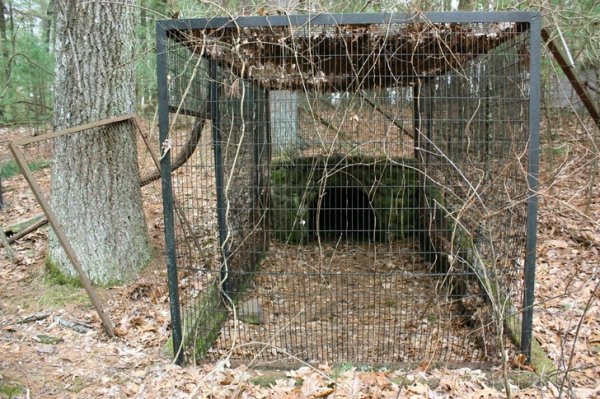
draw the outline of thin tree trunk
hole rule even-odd
[[[8,49],[7,32],[7,26],[6,22],[5,13],[6,8],[3,0],[0,0],[0,41],[1,39],[0,47],[2,55],[6,61],[9,55]]]
[[[464,11],[469,11],[474,10],[475,4],[475,0],[459,0],[458,7],[459,10]]]
[[[11,49],[10,54],[14,54],[15,50],[16,40],[16,36],[15,31],[13,9],[12,1],[8,0],[8,1],[5,5],[8,16],[7,31],[7,35],[11,43]]]
[[[142,28],[144,37],[146,35],[147,19],[147,9],[148,5],[146,0],[140,0],[140,25]]]
[[[55,141],[52,174],[52,205],[86,272],[95,284],[110,285],[131,280],[151,257],[142,207],[135,141],[131,126],[124,124],[111,129],[107,128],[65,137]],[[57,130],[109,117],[133,112],[135,98],[133,53],[134,41],[134,0],[119,2],[81,2],[74,0],[56,2],[56,44],[55,107],[54,126]],[[49,242],[49,265],[66,275],[75,277],[75,273],[57,239],[51,234]]]
[[[50,52],[50,45],[52,42],[52,27],[54,24],[54,14],[55,0],[49,0],[46,12],[46,17],[43,22],[44,41],[45,41],[47,51]]]

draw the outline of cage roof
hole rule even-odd
[[[267,89],[285,90],[353,91],[359,89],[405,86],[435,76],[443,75],[451,71],[462,72],[469,61],[488,52],[528,30],[528,24],[520,22],[488,23],[419,23],[402,24],[345,24],[317,26],[241,26],[231,23],[216,27],[179,29],[168,32],[170,37],[185,44],[194,53],[216,61],[218,65]]]

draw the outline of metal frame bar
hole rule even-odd
[[[483,23],[506,22],[529,22],[538,16],[538,12],[524,11],[509,11],[505,12],[435,12],[414,14],[402,13],[367,13],[363,14],[329,13],[294,15],[252,16],[241,16],[236,18],[222,17],[188,19],[174,20],[161,20],[157,22],[167,30],[203,29],[250,27],[268,27],[317,25],[364,24],[391,24],[396,23],[400,24],[417,23]]]
[[[21,146],[80,132],[86,130],[122,122],[131,121],[140,133],[141,131],[138,118],[135,114],[129,114],[121,116],[114,117],[38,136],[23,138],[9,143],[9,148],[33,192],[45,215],[48,222],[54,231],[69,260],[77,273],[80,281],[92,303],[102,322],[105,332],[112,337],[115,335],[114,326],[110,318],[106,313],[89,278],[83,269],[74,249],[61,226],[59,221],[52,209],[49,202],[45,197],[35,177],[29,168],[24,155],[20,148]]]
[[[222,259],[220,277],[222,288],[227,295],[230,295],[227,266],[229,257],[229,252],[227,246],[227,236],[228,234],[226,222],[226,212],[224,186],[223,166],[221,144],[221,133],[219,107],[219,96],[217,82],[217,63],[211,59],[210,64],[210,104],[210,111],[212,122],[212,137],[215,167],[215,179],[217,194],[217,214],[219,230],[219,239]],[[243,116],[243,104],[241,111]]]
[[[578,79],[576,74],[550,36],[549,32],[542,27],[541,32],[542,38],[545,44],[562,70],[584,106],[599,129],[600,129],[600,113],[589,93]]]
[[[136,114],[127,114],[121,116],[109,118],[85,124],[70,128],[41,135],[28,137],[12,141],[18,145],[24,145],[45,140],[48,139],[55,138],[89,129],[95,128],[132,119],[136,125],[138,122]]]
[[[535,277],[536,260],[538,199],[537,194],[538,187],[540,142],[539,135],[539,118],[541,87],[541,15],[537,15],[531,20],[530,31],[530,44],[529,123],[528,163],[528,174],[527,178],[529,190],[529,194],[527,203],[526,240],[524,276],[523,316],[522,321],[520,350],[530,360],[533,336],[532,331]]]
[[[164,25],[159,22],[156,27],[158,104],[159,136],[161,147],[160,169],[164,218],[164,225],[167,265],[167,269],[169,293],[169,301],[172,325],[174,360],[176,364],[182,364],[184,360],[181,316],[178,283],[174,214],[174,200],[171,177],[171,152],[169,146],[169,118],[167,76],[167,32]]]

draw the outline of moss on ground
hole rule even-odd
[[[45,279],[47,284],[53,285],[66,286],[74,288],[82,288],[82,285],[78,277],[67,276],[61,272],[57,264],[53,261],[47,255],[45,262],[45,273],[46,271]]]
[[[219,336],[221,327],[228,317],[228,312],[222,302],[220,291],[216,281],[211,286],[201,293],[194,301],[190,308],[194,309],[192,317],[184,320],[182,328],[183,336],[183,347],[186,348],[192,347],[193,354],[196,359],[201,359],[205,357],[207,352]],[[174,357],[173,339],[171,336],[163,347],[162,351],[165,356]]]
[[[4,179],[8,179],[16,175],[22,173],[19,167],[14,160],[10,160],[2,163],[0,163],[0,178]],[[27,164],[29,168],[32,172],[48,167],[50,165],[50,161],[46,160],[35,160],[37,161],[32,161]]]
[[[57,264],[47,256],[45,260],[45,265],[46,279],[48,283],[61,286],[66,286],[76,288],[82,288],[83,286],[78,275],[72,276],[66,275],[62,272]],[[109,281],[105,284],[98,284],[94,283],[94,286],[101,287],[112,287],[126,284],[138,277],[155,259],[156,255],[155,249],[149,245],[148,247],[149,257],[145,260],[143,265],[136,274],[132,276],[126,281],[116,280]]]
[[[0,382],[0,398],[5,399],[16,399],[16,398],[20,397],[20,395],[25,393],[25,391],[21,386],[8,383],[6,383]]]

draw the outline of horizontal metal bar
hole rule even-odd
[[[101,127],[106,125],[126,121],[135,118],[136,114],[127,114],[122,116],[113,117],[74,127],[62,130],[52,132],[47,134],[19,139],[12,141],[17,145],[25,145],[54,138],[73,133],[80,132],[84,130]]]
[[[276,15],[272,16],[242,16],[234,18],[224,17],[160,20],[157,23],[162,25],[165,30],[172,30],[249,27],[274,26],[334,25],[345,24],[376,24],[429,22],[434,23],[488,23],[511,22],[530,22],[535,18],[539,16],[539,12],[529,11],[506,11],[504,12],[435,12],[418,14],[398,13],[333,14]]]

